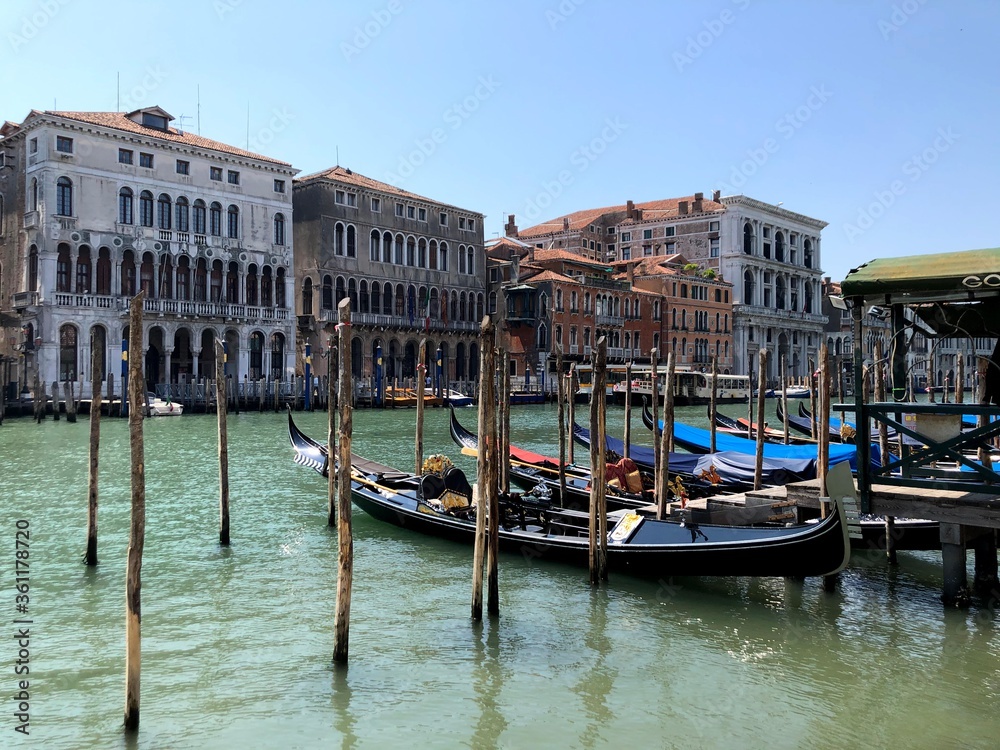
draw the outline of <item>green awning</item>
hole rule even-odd
[[[841,284],[843,297],[860,299],[875,304],[907,303],[920,300],[971,299],[1000,294],[1000,248],[877,259],[850,271]]]

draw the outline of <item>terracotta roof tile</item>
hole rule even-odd
[[[44,111],[44,115],[59,117],[85,123],[116,129],[135,134],[201,148],[214,150],[237,156],[259,160],[287,167],[292,166],[286,162],[258,154],[200,136],[190,132],[183,132],[171,127],[167,131],[144,126],[130,119],[125,112],[94,112]]]
[[[551,270],[545,270],[523,280],[527,283],[532,283],[548,281],[554,281],[570,283],[581,283],[580,281]]]
[[[546,222],[519,231],[519,237],[534,237],[563,232],[565,224],[564,220],[568,219],[569,223],[568,231],[578,231],[591,224],[603,222],[610,225],[633,224],[635,220],[627,218],[627,205],[618,205],[603,208],[587,209],[568,214]],[[683,197],[651,201],[635,204],[635,209],[641,209],[643,214],[642,221],[665,219],[682,216],[679,210],[679,203],[687,200],[689,213],[684,216],[690,216],[693,212],[692,206],[695,199],[693,195]],[[725,210],[724,204],[707,199],[702,199],[702,213],[711,213]]]

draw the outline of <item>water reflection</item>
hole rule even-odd
[[[356,719],[351,709],[353,693],[349,679],[347,666],[334,664],[332,668],[332,682],[331,705],[334,716],[334,725],[341,737],[341,750],[352,750],[357,746],[358,737],[355,731]]]
[[[591,748],[606,745],[606,738],[602,738],[601,733],[608,725],[612,713],[608,707],[607,700],[613,686],[617,670],[608,663],[612,643],[607,635],[609,599],[606,587],[594,587],[590,589],[587,613],[587,625],[583,642],[587,649],[584,653],[585,660],[590,664],[590,668],[583,671],[580,681],[573,687],[573,691],[579,695],[588,721],[579,738],[582,747]]]
[[[508,725],[500,696],[504,687],[505,669],[501,661],[500,632],[501,622],[496,618],[491,618],[484,623],[473,625],[474,678],[473,682],[474,700],[479,709],[479,716],[476,722],[470,746],[474,748],[501,748],[500,739]]]

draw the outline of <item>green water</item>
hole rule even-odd
[[[134,748],[637,747],[996,747],[1000,692],[1000,638],[997,615],[988,609],[946,610],[939,603],[940,567],[937,553],[901,553],[898,568],[885,566],[879,554],[856,556],[837,593],[825,593],[817,580],[691,578],[652,583],[617,577],[600,589],[589,588],[584,570],[506,556],[501,559],[501,617],[478,626],[470,622],[471,548],[425,538],[354,513],[355,563],[349,666],[331,667],[338,542],[326,525],[325,483],[314,472],[292,464],[284,415],[245,413],[229,418],[233,545],[219,549],[216,418],[197,415],[146,421],[147,523],[142,585],[141,727],[135,739],[123,735],[125,558],[130,505],[127,423],[102,420],[99,567],[85,568],[88,422],[8,420],[0,427],[0,546],[8,562],[0,619],[16,620],[14,583],[15,523],[30,522],[30,736],[15,733],[17,644],[12,637],[0,638],[0,748]],[[354,448],[363,455],[407,469],[413,467],[413,411],[356,412]],[[514,408],[511,437],[524,447],[553,453],[554,406]],[[459,456],[448,438],[446,410],[428,410],[424,453],[444,452],[469,471],[473,460]],[[296,414],[304,431],[325,440],[326,413]],[[610,408],[610,429],[620,433],[623,409]],[[688,422],[704,421],[700,407],[679,411]],[[636,413],[633,429],[637,439],[649,439]],[[462,422],[474,428],[475,411],[465,410]]]

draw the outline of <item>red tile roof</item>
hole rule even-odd
[[[532,283],[548,281],[554,281],[572,283],[582,283],[580,281],[551,270],[545,270],[526,278],[521,278],[524,283]],[[525,269],[522,265],[522,271]]]
[[[237,156],[259,160],[287,167],[292,166],[286,162],[241,149],[188,132],[183,132],[171,127],[167,131],[145,126],[130,119],[125,112],[93,112],[47,111],[41,113],[34,111],[28,116],[42,114],[115,129],[139,135],[187,145],[194,147],[214,150]]]
[[[548,235],[564,231],[565,219],[569,221],[568,231],[578,232],[587,226],[604,221],[614,225],[635,223],[635,220],[627,218],[627,205],[618,205],[603,208],[589,209],[575,212],[519,231],[518,236],[522,238]],[[695,199],[693,195],[684,197],[652,201],[635,204],[635,208],[642,211],[642,221],[665,219],[692,215],[694,212],[692,207]],[[702,199],[702,214],[725,210],[724,204],[707,199]],[[680,215],[679,204],[684,201],[688,202],[688,214]]]

